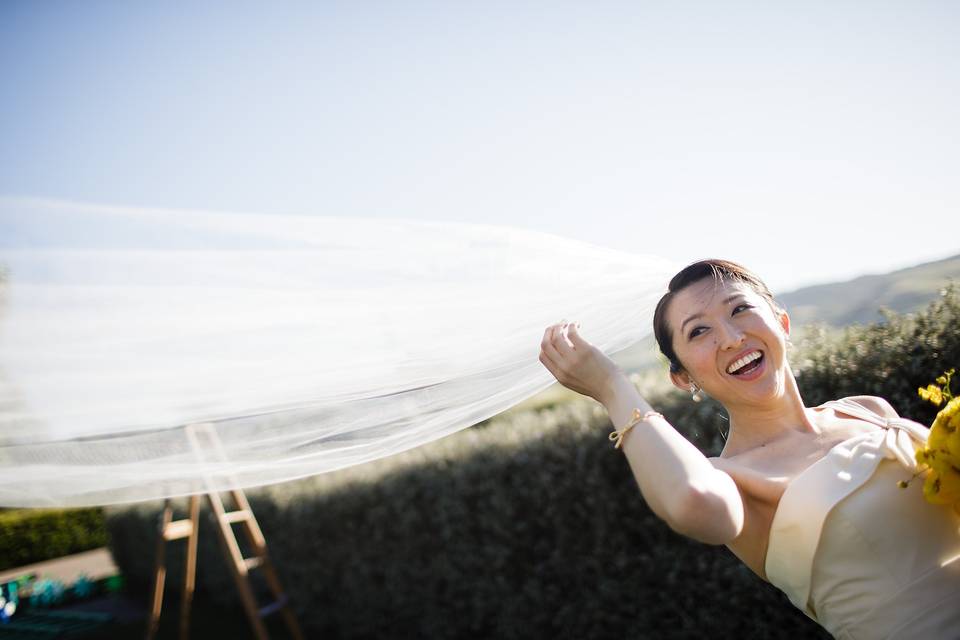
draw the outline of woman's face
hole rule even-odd
[[[777,315],[768,302],[748,285],[734,281],[715,282],[712,278],[705,278],[678,292],[668,305],[666,319],[673,332],[673,347],[684,369],[680,374],[670,374],[676,386],[687,390],[694,380],[706,393],[726,406],[739,403],[754,404],[780,397],[785,393],[788,370],[786,358],[786,341],[789,330],[789,319],[786,313]]]

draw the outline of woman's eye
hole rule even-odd
[[[706,330],[706,328],[704,327],[694,327],[696,328],[692,329],[688,337],[690,339],[694,338],[701,334],[702,332]]]
[[[752,305],[751,305],[744,303],[736,306],[733,311],[733,314],[735,314],[741,309],[747,309],[752,308]]]

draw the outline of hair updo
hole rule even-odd
[[[679,373],[684,369],[673,348],[673,333],[666,320],[667,307],[677,293],[691,285],[710,276],[718,284],[727,279],[747,285],[767,301],[773,311],[779,315],[784,311],[775,301],[771,292],[765,283],[755,274],[737,263],[720,259],[707,259],[692,263],[676,274],[669,282],[668,291],[657,304],[653,321],[654,334],[661,353],[668,359],[671,373]]]

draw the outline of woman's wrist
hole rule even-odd
[[[636,388],[624,372],[617,370],[609,379],[595,399],[607,408],[608,412],[617,401],[618,397],[622,397],[625,392],[631,392],[636,393]]]

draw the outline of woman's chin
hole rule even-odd
[[[732,388],[735,396],[749,401],[765,403],[782,399],[788,395],[788,387],[786,383],[788,375],[788,370],[785,365],[774,369],[768,369],[766,357],[759,367],[744,376],[730,376]]]

